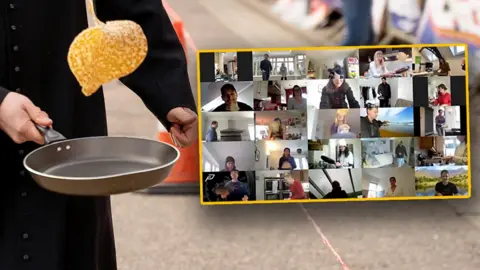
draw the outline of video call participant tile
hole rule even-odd
[[[370,107],[361,110],[361,138],[395,137],[414,137],[414,112],[413,107],[387,108]]]
[[[203,142],[202,152],[203,164],[202,164],[204,172],[210,172],[231,171],[233,168],[241,171],[246,171],[255,170],[255,142],[243,141],[241,142]]]
[[[405,47],[403,48],[381,48],[359,49],[360,74],[361,78],[366,78],[399,77],[408,77],[412,76],[412,66],[413,62],[412,57],[412,47]]]
[[[308,169],[308,142],[305,140],[295,140],[291,141],[281,140],[270,140],[266,141],[256,141],[255,168],[256,171],[263,170],[303,170]]]
[[[254,112],[202,112],[202,141],[206,142],[253,141],[255,140]]]
[[[416,189],[417,196],[453,196],[468,195],[468,166],[430,166],[426,167],[418,167],[415,169]]]
[[[309,199],[310,197],[309,170],[297,170],[295,171],[256,171],[257,184],[256,189],[256,200],[299,200]]]
[[[466,135],[467,131],[466,114],[466,110],[464,106],[438,106],[434,107],[415,107],[415,123],[419,123],[416,127],[415,135],[420,137],[431,136],[459,136]]]
[[[307,116],[305,111],[264,111],[255,113],[255,136],[256,140],[307,140]]]
[[[466,80],[466,76],[435,76],[433,77],[417,77],[413,78],[414,100],[414,105],[418,107],[447,106],[465,106],[467,97]]]
[[[341,109],[319,110],[313,109],[309,110],[307,119],[308,123],[308,140],[317,140],[333,138],[334,139],[341,138],[348,139],[359,138],[361,133],[360,114],[361,109]]]
[[[466,76],[465,65],[465,45],[455,46],[451,46],[445,45],[443,46],[419,47],[415,47],[412,49],[414,62],[413,69],[413,76],[418,77],[456,76]]]
[[[362,168],[392,168],[415,167],[416,163],[415,152],[415,148],[416,142],[414,137],[402,137],[400,138],[386,138],[364,139],[361,140],[362,146]]]
[[[345,79],[341,76],[335,76],[334,78],[325,80],[311,80],[307,81],[307,89],[308,97],[307,106],[318,110],[329,109],[356,108],[360,108],[360,92],[357,80],[355,79]]]
[[[387,168],[367,169],[363,169],[362,174],[363,182],[362,180],[363,196],[365,198],[377,198],[400,197],[412,197],[416,196],[415,182],[415,172],[413,168],[405,167],[401,168]]]
[[[254,109],[257,111],[273,111],[284,110],[307,111],[307,80],[292,80],[288,81],[282,80],[284,81],[254,81]]]
[[[223,82],[205,83],[201,83],[201,104],[203,112],[228,112],[249,111],[253,111],[253,96],[254,92],[253,87],[253,82],[249,81],[250,82]]]
[[[358,87],[360,90],[360,104],[362,108],[366,108],[369,105],[383,108],[398,107],[408,107],[413,106],[413,79],[409,77],[391,78],[383,77],[382,78],[360,79],[358,81]]]
[[[329,139],[331,140],[309,141],[308,144],[308,161],[310,169],[345,169],[362,168],[362,147],[360,139]]]
[[[432,137],[415,137],[415,149],[416,167],[427,167],[432,166],[439,167],[456,165],[459,166],[464,166],[468,165],[468,145],[466,136],[448,136],[444,137],[440,136],[436,136]]]
[[[359,62],[358,49],[345,48],[340,50],[310,50],[305,53],[310,66],[312,66],[314,71],[310,71],[308,74],[308,79],[330,79],[336,77],[342,77],[345,79],[354,79],[359,77]]]
[[[362,169],[343,169],[339,170],[335,169],[329,169],[321,170],[319,169],[309,170],[310,183],[309,190],[311,199],[344,199],[353,198],[351,199],[361,198],[362,194]]]
[[[273,50],[269,51],[257,51],[253,52],[253,71],[252,73],[254,81],[266,81],[289,80],[296,80],[305,79],[307,75],[307,61],[305,51],[291,50]]]
[[[234,169],[230,171],[220,172],[204,172],[203,175],[202,196],[204,202],[217,202],[240,201],[252,201],[256,200],[256,192],[255,171],[238,171]]]
[[[200,82],[223,82],[246,81],[253,81],[252,70],[252,52],[234,52],[229,51],[229,52],[199,52],[200,70]]]

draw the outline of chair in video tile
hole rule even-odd
[[[362,169],[347,169],[337,170],[326,169],[322,170],[309,170],[309,183],[310,199],[337,199],[358,198],[362,197]]]
[[[469,182],[468,179],[468,166],[458,166],[454,165],[452,166],[440,166],[418,167],[415,170],[415,174],[416,190],[417,196],[447,196],[468,195]]]
[[[302,111],[276,111],[255,112],[255,136],[256,140],[307,140],[307,119],[306,112]]]
[[[368,106],[367,108],[361,110],[361,137],[364,138],[393,137],[414,137],[414,111],[413,107],[389,108],[379,108],[375,106]]]
[[[308,144],[308,150],[309,148],[308,157],[309,169],[338,169],[357,168],[361,168],[362,164],[361,145],[361,141],[358,139],[329,139],[331,140],[309,141]]]
[[[202,141],[206,142],[247,141],[253,141],[255,138],[254,130],[255,132],[254,119],[254,112],[230,112],[224,113],[218,112],[204,112],[202,115]]]
[[[226,112],[249,111],[253,111],[253,82],[201,82],[201,104],[203,112]]]
[[[251,171],[238,171],[234,169],[232,171],[216,172],[203,172],[203,190],[202,194],[204,202],[241,201],[249,201],[256,200],[255,179],[255,172]]]
[[[389,168],[367,169],[363,169],[362,174],[363,182],[362,180],[363,196],[365,198],[401,197],[411,197],[416,196],[415,183],[415,173],[413,168],[405,167],[401,168]]]
[[[415,138],[415,147],[416,167],[423,167],[434,166],[439,167],[453,165],[461,166],[468,165],[468,151],[467,136],[448,136],[444,137],[438,136],[434,137],[419,137]]]
[[[308,170],[298,170],[296,171],[256,171],[257,184],[256,189],[256,196],[257,200],[293,200],[310,199]]]
[[[256,171],[261,170],[304,170],[308,169],[308,162],[307,158],[308,154],[308,144],[306,140],[295,140],[291,141],[281,140],[269,140],[265,141],[256,141],[255,168]]]
[[[397,167],[415,167],[415,139],[411,137],[403,137],[401,138],[386,138],[366,139],[362,139],[362,160],[363,168],[374,168]]]

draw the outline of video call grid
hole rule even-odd
[[[466,119],[465,102],[455,96],[466,98],[465,76],[402,77],[358,78],[346,78],[337,74],[334,67],[328,71],[333,71],[335,76],[329,79],[309,79],[289,80],[284,78],[274,81],[255,80],[251,81],[218,81],[213,84],[234,88],[238,98],[245,101],[236,108],[237,112],[227,112],[225,107],[211,109],[205,108],[202,98],[202,113],[208,120],[215,114],[235,114],[245,117],[250,135],[249,142],[221,142],[221,149],[235,148],[253,152],[252,158],[245,167],[237,167],[243,177],[251,180],[263,177],[267,182],[280,177],[282,172],[289,171],[293,168],[297,178],[308,179],[307,174],[315,175],[317,170],[326,175],[332,170],[349,174],[352,180],[352,173],[363,182],[367,182],[372,170],[379,172],[397,171],[404,178],[414,179],[412,183],[403,196],[430,196],[418,191],[426,188],[418,180],[429,181],[428,173],[430,165],[435,164],[435,168],[453,169],[457,175],[465,175],[468,170],[466,157],[459,159],[455,156],[436,157],[434,151],[435,146],[447,145],[446,150],[439,151],[441,156],[445,152],[452,153],[452,143],[465,148],[466,126],[447,131],[438,127],[437,122],[442,122],[448,117]],[[260,158],[262,150],[276,152],[288,147],[291,153],[293,145],[295,159],[282,157],[278,158],[278,166],[269,166],[277,163],[267,160],[265,166],[254,164],[265,161]],[[382,121],[391,127],[375,133],[364,119],[371,118],[371,114],[388,117],[396,121]],[[365,183],[360,183],[360,188],[352,181],[351,186],[357,198],[376,197],[381,194],[372,194],[372,185],[365,187]],[[312,136],[313,124],[308,118],[315,118],[325,122],[330,121],[330,125],[320,124],[322,132],[329,135]],[[347,90],[340,98],[329,92],[329,86],[335,86],[335,81],[340,79]],[[317,162],[319,149],[314,144],[326,146],[333,149],[334,159],[320,155],[321,162]],[[202,166],[206,178],[222,169]],[[351,149],[350,157],[339,160],[340,149]],[[256,200],[282,199],[282,195],[274,196],[265,191],[265,196]],[[296,132],[279,135],[278,126],[285,127]],[[229,171],[227,164],[235,159],[231,156],[226,156],[223,170]],[[434,94],[436,90],[438,96],[441,91],[449,93],[451,98],[440,98]],[[458,194],[465,194],[465,189],[446,186]],[[270,90],[274,87],[284,89],[284,93],[279,95]],[[225,136],[239,136],[232,134],[235,130],[229,126]],[[242,93],[235,88],[236,83],[245,84]],[[387,100],[368,96],[385,94]],[[395,182],[397,177],[390,173],[386,178]],[[208,83],[203,82],[201,87],[202,97]],[[208,131],[213,120],[203,127],[204,133]],[[324,176],[330,185],[336,180]],[[342,123],[345,119],[349,120],[348,127]],[[425,121],[427,116],[431,118],[434,113],[432,121]],[[429,126],[433,122],[433,127],[425,129],[425,125]],[[323,198],[329,198],[328,194],[323,193]],[[439,117],[441,111],[445,113],[444,117]],[[258,187],[249,183],[253,189]],[[384,152],[379,154],[378,147]],[[390,94],[384,88],[390,88]],[[301,96],[294,100],[292,96]],[[416,92],[424,90],[421,95]],[[392,99],[396,100],[393,107]],[[269,154],[267,159],[274,156]],[[323,96],[327,93],[328,99]],[[461,90],[463,81],[463,94]]]

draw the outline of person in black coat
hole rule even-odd
[[[87,98],[81,92],[81,88],[69,68],[67,61],[68,49],[75,36],[88,27],[85,0],[48,1],[24,1],[17,6],[18,1],[3,2],[0,14],[0,168],[2,172],[2,187],[0,191],[0,269],[71,270],[113,270],[117,268],[110,202],[110,197],[66,196],[45,190],[36,184],[25,170],[22,163],[24,156],[44,142],[33,123],[51,125],[68,138],[76,138],[107,135],[107,126],[104,95],[101,90]],[[141,98],[147,107],[184,147],[197,140],[197,123],[196,106],[188,77],[185,53],[161,1],[155,0],[95,0],[96,13],[101,21],[132,20],[139,24],[143,29],[148,41],[148,53],[146,59],[136,71],[120,80]]]
[[[332,188],[331,192],[327,193],[323,198],[324,199],[336,199],[349,198],[348,194],[343,190],[339,182],[337,181],[333,181],[332,184]]]
[[[322,109],[330,109],[353,108],[360,108],[360,105],[356,99],[353,92],[351,88],[348,84],[344,79],[343,74],[342,68],[338,66],[331,70],[333,75],[326,86],[322,90],[321,98],[319,107]]]
[[[378,87],[378,92],[379,96],[378,98],[380,102],[380,107],[390,107],[391,91],[391,86],[387,83],[386,78],[387,77],[382,77],[382,82]]]
[[[267,54],[264,55],[264,61],[263,59],[260,63],[260,68],[262,72],[262,80],[264,81],[268,81],[270,76],[270,74],[273,68],[271,63],[269,60],[269,55]]]

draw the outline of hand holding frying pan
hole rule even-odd
[[[30,173],[32,177],[39,185],[48,190],[59,193],[71,195],[98,196],[106,196],[146,189],[161,182],[168,176],[180,155],[179,151],[173,146],[159,141],[130,137],[109,137],[105,136],[68,139],[64,136],[50,127],[35,125],[44,137],[45,144],[27,155],[24,159],[24,166]]]

